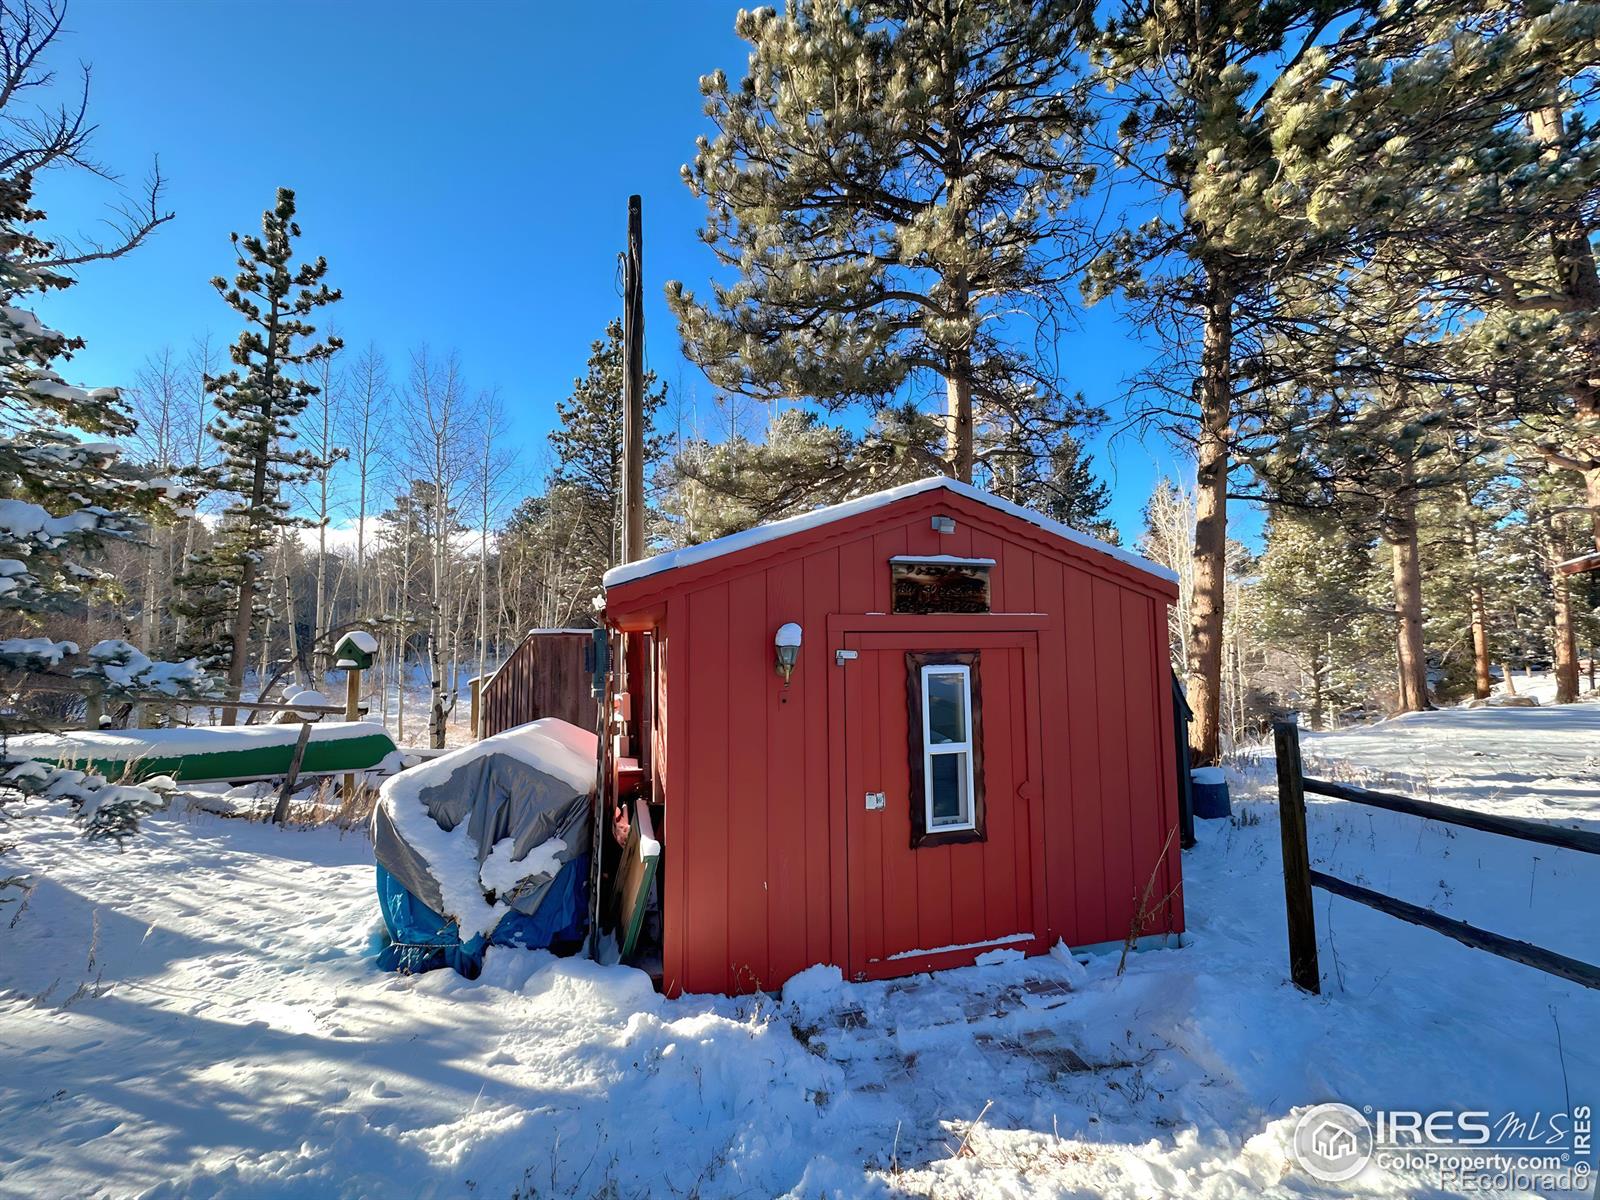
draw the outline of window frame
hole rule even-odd
[[[936,652],[906,652],[910,782],[911,846],[917,848],[986,840],[985,825],[982,709],[980,659],[978,651]],[[936,674],[958,674],[964,681],[967,739],[964,743],[930,744],[928,679]],[[968,802],[968,820],[959,825],[933,826],[931,779],[934,756],[950,755],[966,753],[966,778]]]

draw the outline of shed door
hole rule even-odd
[[[844,646],[858,655],[845,663],[844,743],[850,974],[856,978],[879,978],[967,964],[991,949],[1039,950],[1045,929],[1036,636],[1032,633],[846,634]]]

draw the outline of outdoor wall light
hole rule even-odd
[[[799,650],[802,642],[802,630],[800,625],[791,622],[783,625],[778,629],[775,636],[776,666],[777,673],[783,678],[786,687],[789,683],[792,673],[797,663]]]

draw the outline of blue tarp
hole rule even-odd
[[[384,969],[415,973],[449,966],[468,978],[476,978],[481,970],[484,953],[490,944],[538,949],[582,939],[587,918],[588,854],[584,854],[565,863],[552,881],[548,894],[532,916],[513,910],[507,913],[487,938],[479,933],[463,944],[456,923],[429,908],[403,887],[381,864],[376,867],[378,897],[389,940],[377,959]]]

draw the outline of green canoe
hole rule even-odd
[[[301,727],[296,724],[145,730],[113,730],[21,735],[8,739],[7,750],[14,755],[93,772],[113,781],[168,775],[179,781],[244,781],[286,775]],[[374,768],[397,749],[383,727],[361,721],[313,724],[301,768],[303,775],[336,774]]]

